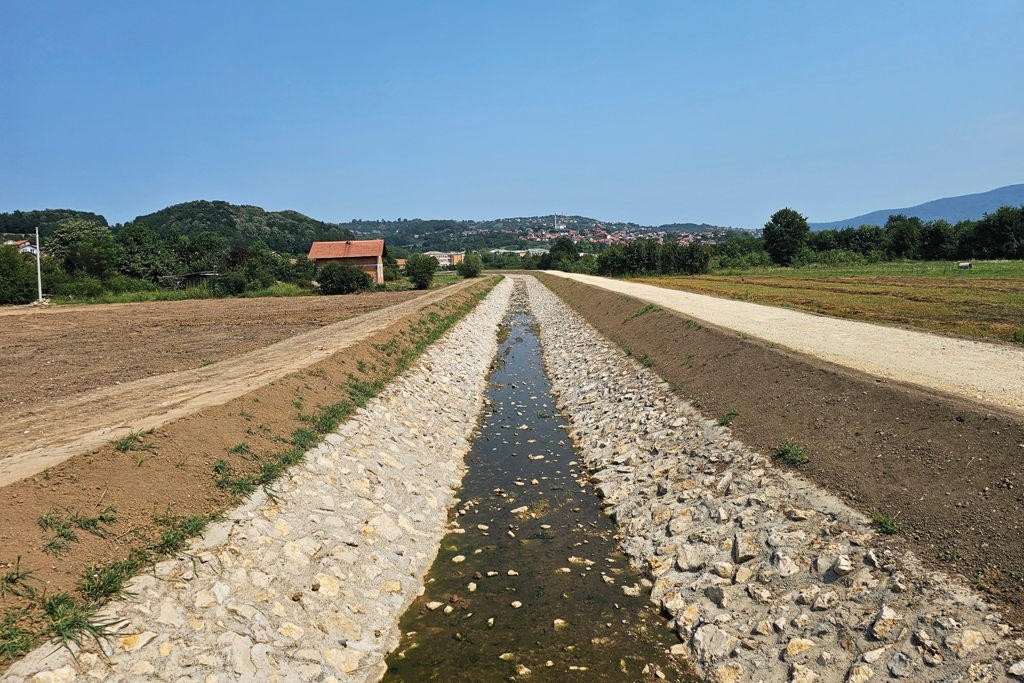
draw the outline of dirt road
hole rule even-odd
[[[0,434],[0,487],[52,467],[72,456],[134,431],[148,430],[196,412],[208,406],[218,405],[314,363],[366,338],[404,316],[428,304],[441,299],[472,282],[468,281],[424,294],[387,307],[310,330],[267,346],[229,357],[212,364],[186,370],[168,372],[41,402],[7,403],[4,410],[5,428]],[[71,334],[67,344],[75,344],[75,335]]]
[[[835,318],[606,278],[549,271],[551,275],[566,277],[611,291],[625,294],[698,319],[876,376],[930,388],[1024,412],[1024,350],[1010,345],[970,340],[930,333]]]

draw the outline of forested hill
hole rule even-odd
[[[320,221],[291,210],[269,212],[257,206],[231,204],[227,202],[198,200],[171,206],[151,214],[137,217],[134,222],[144,224],[164,238],[173,228],[183,235],[193,237],[203,232],[213,232],[225,239],[229,246],[249,246],[261,240],[274,251],[292,254],[306,254],[313,241],[349,240],[355,237],[351,231],[338,225]]]
[[[66,209],[43,209],[45,210],[15,211],[8,213],[0,213],[0,234],[33,235],[37,226],[42,237],[49,237],[54,231],[60,222],[67,219],[79,218],[105,226],[109,224],[104,216],[89,212]]]

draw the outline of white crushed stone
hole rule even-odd
[[[397,621],[422,590],[422,582],[436,555],[455,487],[459,485],[465,468],[463,460],[482,405],[487,373],[497,348],[496,330],[507,308],[512,282],[505,278],[477,307],[427,350],[414,367],[394,381],[319,446],[276,486],[276,502],[260,492],[193,543],[189,553],[157,564],[154,572],[135,577],[127,587],[136,596],[107,606],[102,616],[119,621],[115,637],[104,646],[103,661],[95,645],[79,653],[77,666],[68,651],[47,643],[14,664],[2,680],[41,683],[84,681],[170,681],[181,683],[271,682],[286,683],[378,680],[384,673],[384,658],[398,644]]]

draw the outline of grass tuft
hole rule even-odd
[[[779,445],[773,453],[773,457],[784,461],[793,465],[798,465],[806,463],[811,460],[805,454],[805,447],[788,440]]]
[[[661,311],[661,308],[653,304],[649,303],[626,317],[623,322],[628,322],[647,313]]]
[[[147,451],[153,448],[153,444],[142,442],[141,437],[152,435],[153,430],[149,430],[138,433],[132,432],[126,436],[112,441],[117,452],[141,451]]]
[[[870,516],[873,522],[877,524],[880,532],[889,535],[893,535],[898,534],[900,530],[895,524],[893,518],[876,513],[872,513]]]
[[[727,426],[731,424],[735,417],[739,415],[738,411],[734,409],[729,409],[725,414],[719,415],[717,419],[717,423],[722,426]]]
[[[15,568],[0,576],[0,598],[5,598],[8,591],[17,596],[32,598],[35,596],[35,588],[27,582],[36,580],[33,575],[35,570],[21,569],[21,556],[17,556]]]
[[[123,588],[124,584],[151,560],[150,552],[141,548],[134,548],[127,559],[110,563],[106,565],[95,565],[87,566],[83,571],[83,577],[77,584],[78,589],[91,604],[102,604],[110,600],[131,596]]]
[[[79,603],[73,596],[65,593],[57,593],[44,597],[40,602],[46,622],[46,635],[57,639],[63,647],[70,649],[70,644],[73,643],[81,648],[85,639],[90,638],[98,642],[108,638],[113,634],[108,630],[116,621],[100,621],[97,617],[98,606]]]

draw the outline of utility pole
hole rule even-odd
[[[40,304],[43,302],[42,286],[41,279],[41,249],[38,225],[36,228],[37,275],[38,293],[38,300]]]

